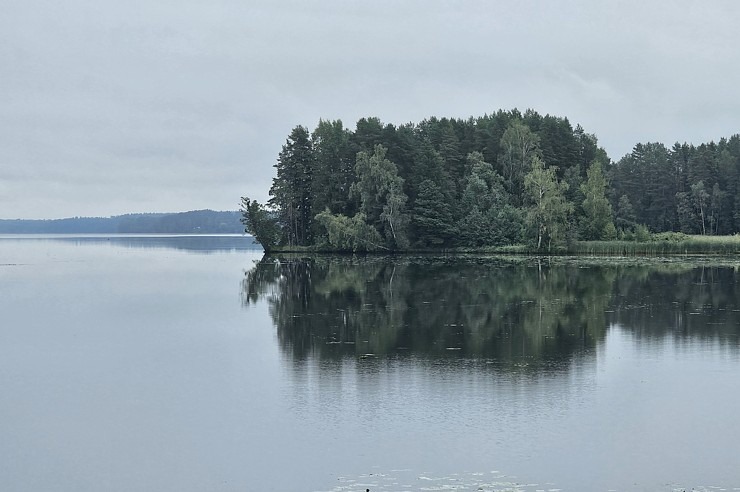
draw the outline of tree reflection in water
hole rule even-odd
[[[612,323],[634,331],[638,337],[695,336],[737,341],[740,323],[737,289],[738,271],[734,267],[700,266],[683,263],[634,263],[564,259],[477,257],[382,257],[294,256],[265,256],[243,279],[243,301],[248,304],[267,299],[282,349],[296,359],[336,360],[345,357],[412,357],[429,359],[460,358],[482,360],[499,366],[527,370],[566,368],[577,358],[591,354]]]

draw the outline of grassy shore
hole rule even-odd
[[[473,254],[536,255],[577,255],[600,256],[668,256],[691,255],[714,255],[719,256],[740,255],[740,234],[729,236],[711,236],[689,235],[678,233],[662,233],[651,235],[647,241],[628,241],[624,240],[604,241],[577,241],[567,247],[558,248],[552,251],[540,251],[525,245],[420,249],[413,248],[401,251],[378,251],[374,254]],[[273,248],[270,253],[311,253],[334,254],[353,254],[353,251],[335,251],[313,246],[281,246]]]
[[[567,254],[613,256],[663,256],[686,255],[735,255],[740,254],[740,235],[726,236],[693,236],[681,234],[654,234],[649,241],[638,242],[634,241],[579,241],[568,248]]]

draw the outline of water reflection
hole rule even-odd
[[[261,246],[255,242],[251,236],[237,235],[136,235],[116,234],[110,235],[88,234],[86,235],[0,235],[0,240],[9,240],[20,241],[24,240],[61,242],[66,244],[81,245],[109,245],[137,249],[172,249],[204,254],[217,252],[250,251],[262,250]]]
[[[379,258],[267,256],[246,273],[243,283],[243,300],[248,304],[267,298],[282,348],[297,360],[313,357],[320,358],[410,356],[437,360],[447,358],[476,358],[524,370],[568,366],[574,358],[592,349],[604,336],[608,322],[606,318],[617,271],[613,269],[581,269],[576,265],[553,265],[534,259],[513,261],[481,257],[451,258],[429,257]]]
[[[332,360],[348,357],[412,357],[434,359],[477,359],[519,370],[568,368],[574,359],[592,353],[610,324],[619,324],[640,337],[663,337],[694,338],[736,342],[740,329],[740,305],[738,301],[738,270],[732,266],[669,262],[640,264],[528,258],[470,257],[379,257],[283,256],[266,256],[244,275],[242,297],[246,305],[267,299],[282,349],[297,361],[313,358]]]
[[[736,266],[695,265],[678,263],[674,264],[637,268],[619,268],[610,307],[615,321],[632,330],[639,339],[673,337],[679,341],[694,340],[729,342],[735,343],[740,332],[740,293],[738,287],[740,272]]]

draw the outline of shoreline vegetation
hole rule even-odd
[[[698,146],[676,143],[670,148],[660,143],[637,144],[631,153],[613,162],[594,135],[560,117],[513,109],[464,120],[432,117],[421,122],[397,126],[382,123],[378,118],[361,118],[352,132],[339,121],[320,121],[312,132],[300,125],[292,130],[278,156],[267,204],[242,196],[240,213],[246,231],[255,237],[267,252],[338,253],[490,253],[497,254],[643,256],[678,255],[737,255],[740,251],[740,134]]]
[[[441,255],[472,254],[556,256],[649,257],[676,256],[729,256],[740,255],[740,235],[726,236],[693,236],[676,234],[671,238],[656,237],[644,242],[632,241],[580,241],[545,252],[523,244],[502,246],[433,248],[362,252],[362,254],[376,254],[380,255],[399,254]],[[264,252],[271,254],[326,254],[347,255],[358,254],[358,252],[347,250],[325,248],[318,246],[276,246]]]

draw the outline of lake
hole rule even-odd
[[[523,491],[740,490],[740,260],[703,258],[659,260],[413,256],[364,258],[290,255],[267,258],[244,236],[164,236],[0,237],[0,491],[329,491]]]

